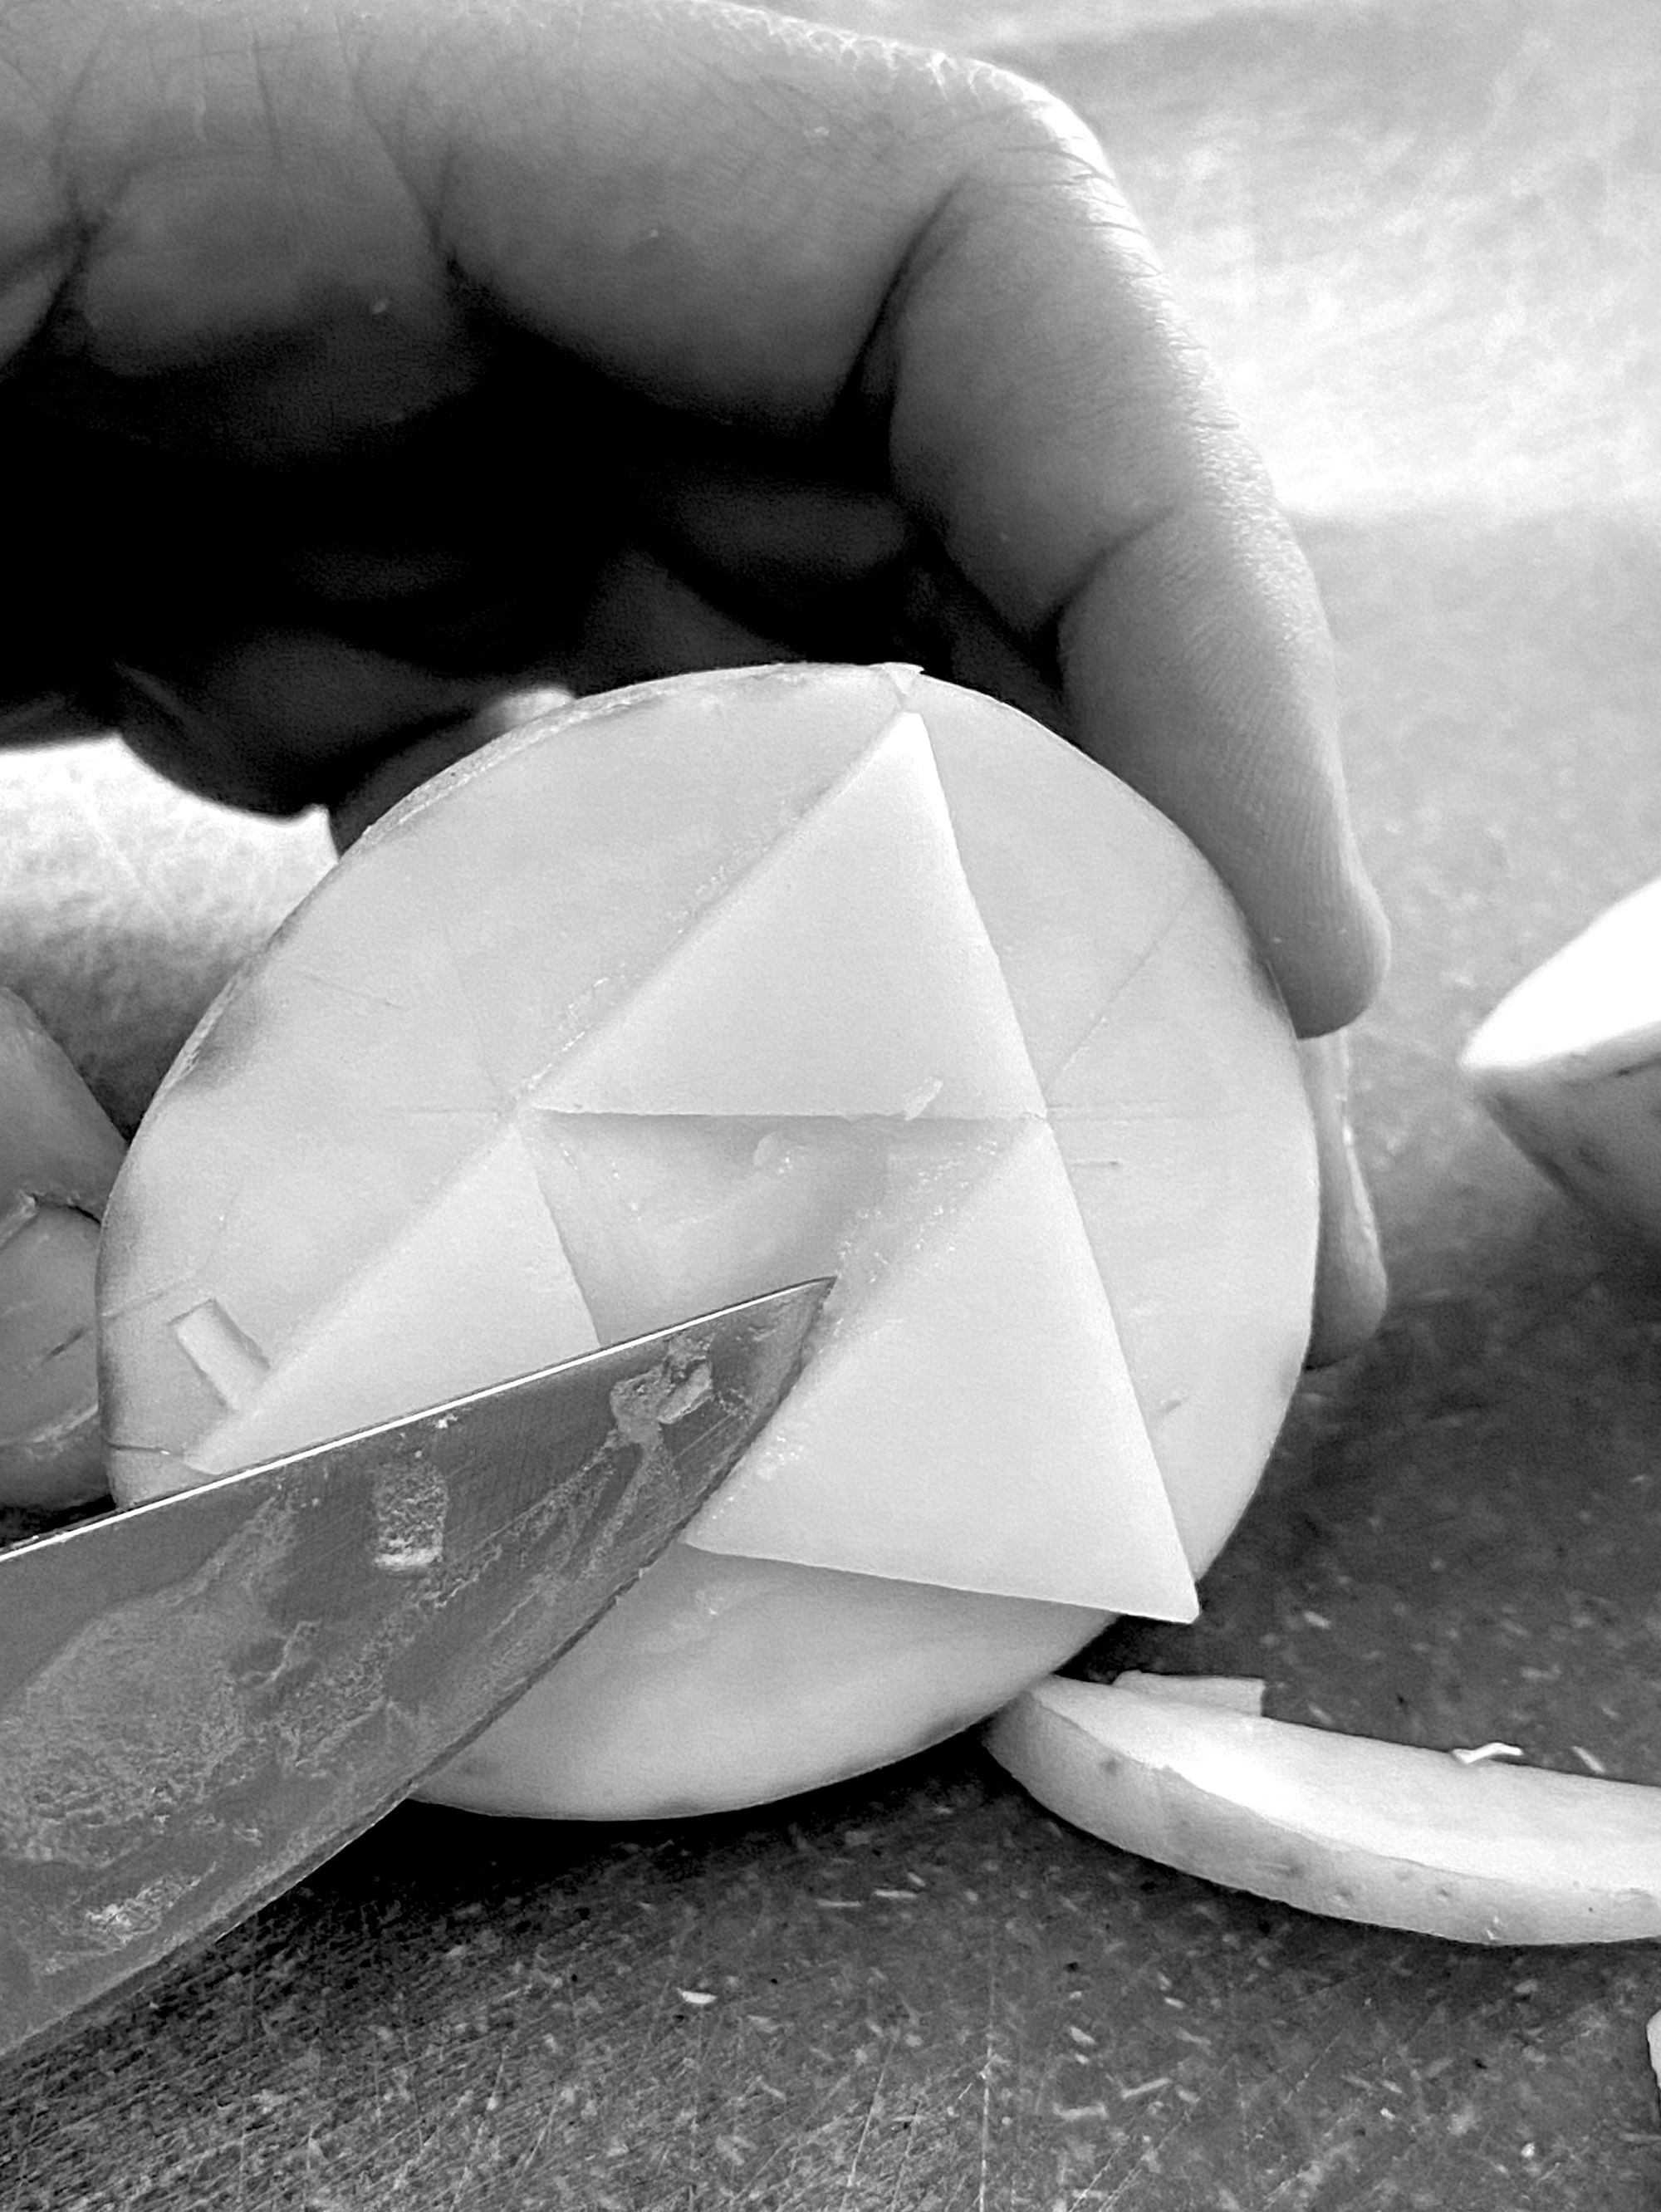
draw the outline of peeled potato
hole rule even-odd
[[[1462,1056],[1462,1069],[1479,1099],[1521,1150],[1574,1197],[1617,1228],[1661,1246],[1661,878],[1613,905],[1573,940],[1513,988],[1473,1036]]]
[[[371,829],[207,1016],[155,1100],[110,1207],[100,1284],[106,1408],[118,1494],[134,1500],[799,1277],[836,1276],[809,1361],[782,1412],[677,1548],[432,1790],[488,1809],[614,1816],[750,1802],[889,1759],[988,1712],[1125,1610],[1191,1618],[1194,1583],[1251,1497],[1295,1382],[1308,1332],[1318,1210],[1313,1142],[1288,1024],[1222,885],[1179,832],[1113,778],[1011,708],[906,670],[785,666],[648,684],[549,714],[439,775]]]

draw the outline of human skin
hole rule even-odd
[[[1386,939],[1345,808],[1327,633],[1304,560],[1093,138],[1055,99],[1008,72],[700,0],[9,0],[0,28],[0,447],[19,561],[0,657],[0,732],[15,739],[114,727],[169,777],[228,803],[278,812],[324,803],[344,842],[405,790],[500,727],[516,694],[553,684],[587,691],[678,670],[786,658],[912,659],[1034,711],[1147,794],[1204,849],[1238,897],[1302,1034],[1325,1038],[1364,1009],[1381,978]],[[1317,1355],[1348,1350],[1375,1323],[1384,1291],[1368,1211],[1348,1146],[1341,1045],[1309,1053],[1327,1200]]]

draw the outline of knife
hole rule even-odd
[[[787,1390],[829,1283],[818,1280],[766,1295],[257,1468],[27,1542],[0,1554],[0,2055],[20,2053],[85,2008],[121,1992],[171,1954],[222,1934],[363,1832],[516,1698],[664,1552],[759,1431]]]

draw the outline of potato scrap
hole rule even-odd
[[[1440,1751],[1338,1734],[1128,1688],[1052,1677],[1019,1697],[988,1726],[991,1753],[1046,1808],[1111,1844],[1203,1878],[1331,1917],[1479,1943],[1549,1944],[1661,1938],[1661,1790],[1486,1759],[1465,1765]]]

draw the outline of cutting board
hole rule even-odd
[[[1509,985],[1661,860],[1661,15],[1648,0],[1330,0],[1304,6],[847,0],[837,20],[975,50],[1050,83],[1095,124],[1266,452],[1319,575],[1338,641],[1360,830],[1397,933],[1393,980],[1356,1036],[1359,1124],[1397,1288],[1390,1319],[1368,1352],[1304,1388],[1261,1495],[1208,1583],[1197,1629],[1118,1628],[1085,1663],[1262,1674],[1275,1714],[1433,1745],[1511,1740],[1552,1766],[1661,1780],[1661,1269],[1572,1211],[1472,1109],[1453,1072],[1458,1044]],[[289,1898],[101,2025],[0,2083],[0,2197],[9,2212],[362,2212],[388,2203],[579,2212],[1652,2212],[1661,2198],[1661,2110],[1642,2032],[1661,2004],[1661,1948],[1490,1953],[1316,1920],[1125,1857],[1041,1815],[966,1738],[889,1771],[785,1806],[663,1829],[547,1826],[409,1806]],[[328,861],[319,824],[253,825],[169,794],[112,745],[86,745],[0,766],[0,978],[29,994],[130,1125],[202,1004]]]

